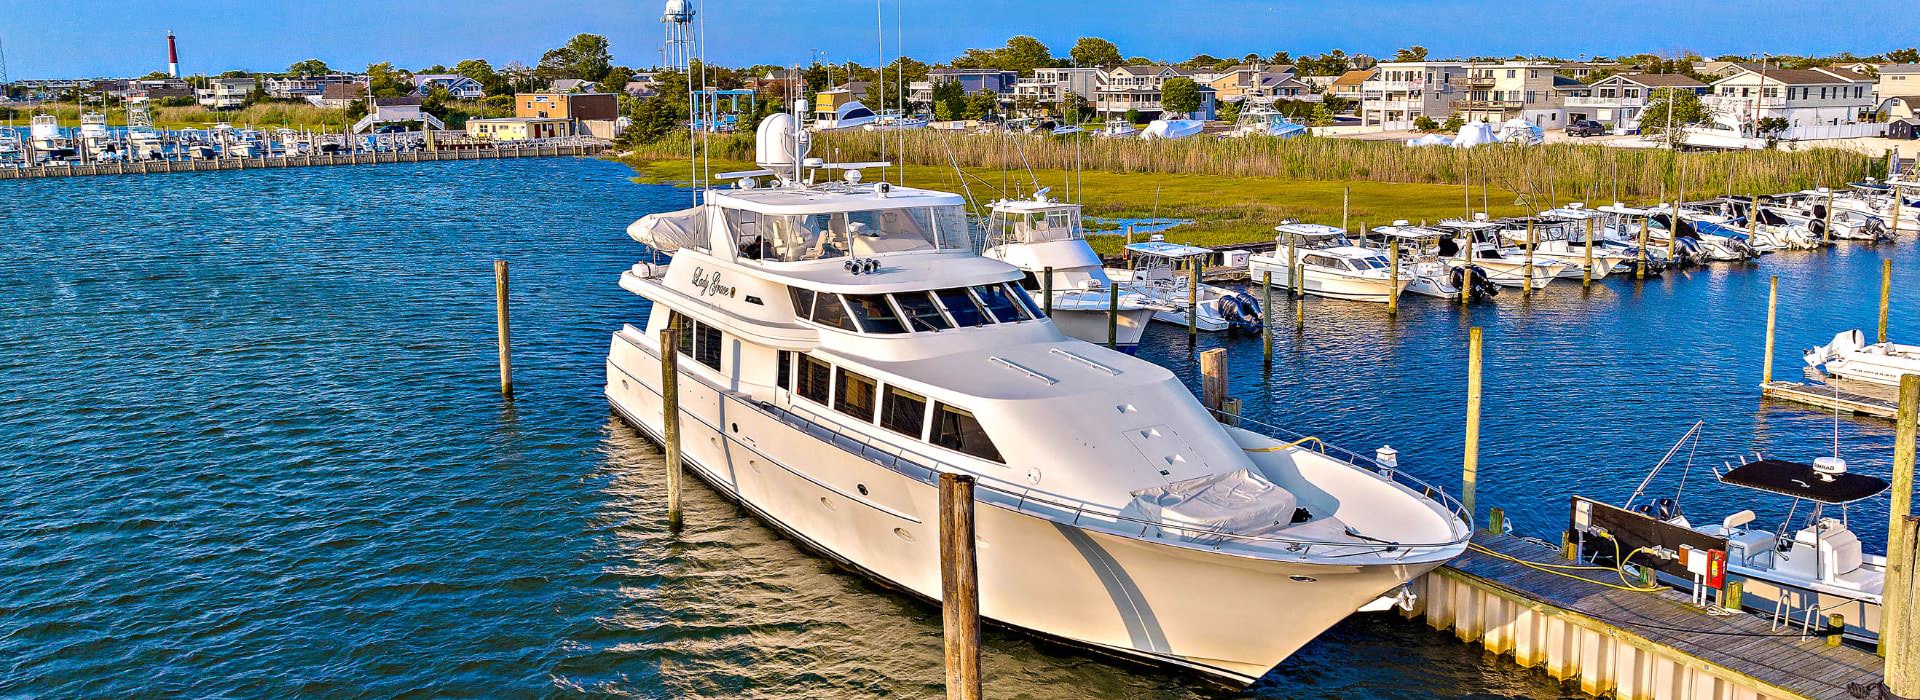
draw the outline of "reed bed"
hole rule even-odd
[[[323,108],[308,104],[267,102],[253,105],[238,110],[212,111],[200,106],[153,107],[150,115],[156,126],[170,128],[211,126],[222,121],[238,126],[265,128],[285,126],[298,129],[337,130],[352,123],[344,110]],[[66,102],[17,110],[14,119],[23,123],[33,114],[54,114],[66,128],[78,126],[82,112],[103,110],[96,106],[83,107]],[[116,106],[104,110],[110,125],[126,125],[128,112],[122,107]]]
[[[816,135],[812,155],[839,161],[890,159],[909,163],[1009,170],[1045,169],[1206,175],[1224,177],[1322,181],[1326,180],[1490,186],[1516,192],[1534,204],[1555,205],[1568,201],[1662,201],[1672,199],[1676,182],[1690,200],[1731,193],[1775,193],[1836,184],[1882,174],[1879,160],[1859,153],[1829,148],[1711,153],[1686,153],[1565,143],[1518,147],[1496,146],[1471,149],[1409,147],[1399,143],[1333,138],[1192,138],[1172,141],[950,132],[924,129],[899,132],[830,132]],[[753,146],[751,134],[709,136],[708,149],[714,159],[752,160]],[[684,158],[688,150],[684,134],[660,143],[640,146],[637,157]]]

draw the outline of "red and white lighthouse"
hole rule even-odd
[[[174,36],[170,30],[167,35],[168,53],[168,76],[177,78],[179,74],[179,65]]]

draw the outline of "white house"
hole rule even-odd
[[[1716,111],[1716,120],[1726,124],[1747,127],[1764,118],[1784,118],[1789,129],[1778,136],[1787,139],[1816,138],[1841,138],[1872,135],[1884,130],[1884,126],[1861,122],[1875,110],[1872,78],[1842,69],[1763,69],[1740,71],[1712,83],[1710,94],[1702,100]]]
[[[1518,117],[1543,128],[1557,128],[1565,125],[1561,85],[1556,79],[1558,64],[1552,62],[1518,60],[1495,63],[1470,64],[1466,81],[1467,97],[1455,106],[1467,121],[1485,121],[1496,124]],[[1579,81],[1567,80],[1577,85]]]
[[[466,100],[477,99],[485,97],[485,90],[479,82],[471,78],[455,74],[417,74],[412,77],[415,95],[425,96],[433,89],[437,87],[445,88],[454,98]]]
[[[1413,120],[1423,115],[1436,120],[1444,120],[1452,115],[1456,102],[1466,97],[1465,83],[1467,64],[1457,61],[1421,61],[1417,62],[1383,62],[1376,65],[1372,74],[1361,83],[1359,112],[1363,125],[1402,129],[1411,128]]]
[[[1590,120],[1602,123],[1615,133],[1628,133],[1637,130],[1640,115],[1656,92],[1671,89],[1686,90],[1701,96],[1708,91],[1708,85],[1684,74],[1669,74],[1640,73],[1636,74],[1616,74],[1597,81],[1588,86],[1587,95],[1569,96],[1564,99],[1568,122]]]
[[[217,78],[209,80],[207,86],[198,90],[196,96],[200,105],[213,110],[223,110],[238,109],[244,106],[246,98],[256,86],[255,78]]]
[[[1098,90],[1105,85],[1106,70],[1099,68],[1036,68],[1032,76],[1019,79],[1013,86],[1015,101],[1031,98],[1039,104],[1048,105],[1058,104],[1065,94],[1076,94],[1086,99],[1090,104],[1096,99]]]
[[[1130,110],[1137,110],[1144,115],[1154,115],[1163,111],[1160,102],[1162,85],[1170,78],[1183,76],[1182,71],[1166,65],[1123,65],[1107,70],[1105,84],[1098,89],[1095,102],[1095,110],[1106,117],[1118,117]]]
[[[262,87],[269,97],[276,99],[308,99],[323,95],[327,86],[332,85],[359,82],[366,83],[366,75],[329,74],[314,76],[279,76],[266,78]]]

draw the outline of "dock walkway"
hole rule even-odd
[[[1437,629],[1452,627],[1461,641],[1478,642],[1497,655],[1510,653],[1521,666],[1544,666],[1549,675],[1560,680],[1578,679],[1583,693],[1627,698],[1802,698],[1836,700],[1872,696],[1880,682],[1883,663],[1875,654],[1847,646],[1830,646],[1824,636],[1801,636],[1798,626],[1774,630],[1768,618],[1750,614],[1708,615],[1680,591],[1641,592],[1609,587],[1620,583],[1613,571],[1561,571],[1563,576],[1473,549],[1421,580],[1420,605],[1429,625]],[[1472,542],[1505,557],[1544,564],[1567,565],[1555,550],[1516,536],[1478,533]]]
[[[1858,382],[1830,379],[1824,382],[1810,380],[1805,382],[1779,380],[1767,381],[1761,385],[1762,397],[1829,409],[1837,409],[1850,413],[1892,419],[1897,416],[1897,390],[1892,387],[1882,387]]]
[[[367,151],[322,155],[302,155],[253,158],[224,158],[189,160],[143,160],[72,165],[50,165],[8,168],[0,168],[0,180],[117,175],[129,175],[326,166],[546,157],[591,156],[606,150],[607,146],[596,144],[555,144],[488,148],[448,148],[435,150]]]

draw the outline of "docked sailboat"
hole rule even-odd
[[[1838,333],[1829,344],[1806,350],[1804,360],[1811,368],[1839,378],[1897,387],[1903,375],[1920,375],[1920,346],[1899,344],[1887,342],[1869,344],[1865,342],[1863,333],[1857,329]]]
[[[1384,303],[1397,297],[1412,281],[1407,276],[1394,279],[1388,257],[1380,251],[1353,245],[1341,228],[1319,224],[1287,223],[1276,227],[1276,248],[1271,252],[1249,256],[1249,270],[1252,280],[1264,283],[1270,273],[1273,285],[1309,295],[1338,299]],[[1296,268],[1301,272],[1297,284],[1293,274]]]
[[[798,118],[783,113],[761,122],[756,171],[723,174],[740,186],[706,191],[703,205],[637,220],[628,233],[672,261],[636,263],[619,278],[622,287],[652,301],[645,327],[626,325],[611,338],[606,393],[619,417],[656,439],[665,433],[661,353],[678,352],[676,412],[686,463],[694,474],[809,549],[887,585],[933,601],[941,597],[937,481],[945,472],[975,476],[979,611],[991,621],[1113,653],[1185,667],[1243,684],[1255,680],[1330,626],[1363,606],[1391,604],[1407,582],[1463,551],[1471,530],[1456,502],[1386,466],[1304,439],[1223,424],[1205,410],[1176,376],[1157,365],[1067,337],[1019,290],[1017,268],[975,254],[959,195],[847,179],[818,183]]]
[[[1204,283],[1194,283],[1194,268],[1203,268],[1207,260],[1216,254],[1212,249],[1166,242],[1160,234],[1152,234],[1149,241],[1131,243],[1126,246],[1128,268],[1122,269],[1107,269],[1108,277],[1147,297],[1147,303],[1157,309],[1154,320],[1181,326],[1187,325],[1189,312],[1195,315],[1194,324],[1198,330],[1213,332],[1232,330],[1258,332],[1262,321],[1260,303],[1246,293]]]
[[[1106,343],[1111,329],[1118,349],[1132,353],[1157,310],[1144,295],[1121,288],[1114,309],[1114,284],[1105,271],[1099,257],[1085,241],[1079,204],[1050,201],[1044,190],[1031,199],[997,201],[991,205],[983,256],[1010,264],[1026,273],[1022,286],[1032,294],[1044,294],[1050,287],[1052,323],[1070,337],[1098,344]],[[1051,273],[1051,283],[1041,278]]]

